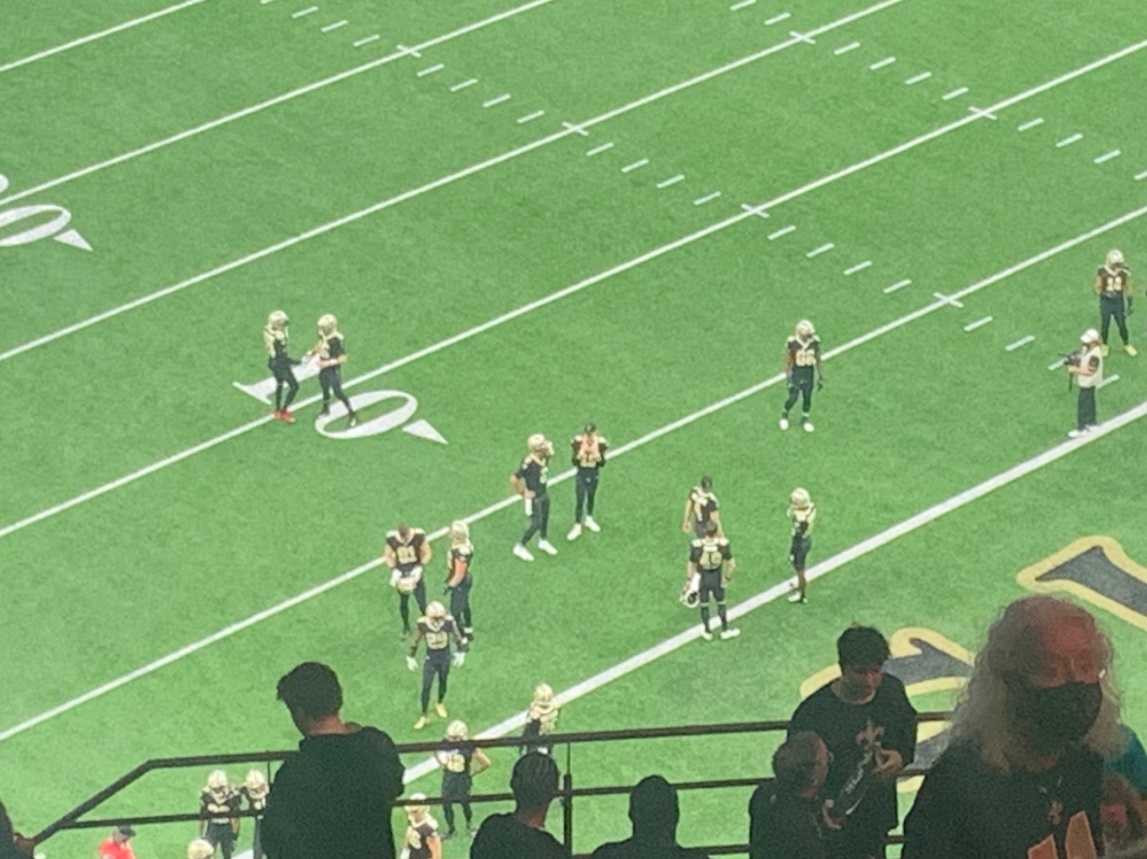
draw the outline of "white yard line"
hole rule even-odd
[[[888,294],[894,292],[911,285],[912,281],[909,279],[903,279],[883,289],[884,294]]]
[[[971,332],[985,325],[989,324],[993,321],[993,317],[989,315],[967,324],[962,327],[965,332]]]
[[[869,259],[859,263],[858,263],[843,270],[843,274],[847,277],[871,267],[872,263]]]
[[[1037,117],[1021,124],[1017,128],[1018,131],[1023,132],[1043,124],[1045,120],[1041,117]]]
[[[208,0],[185,0],[185,1],[111,27],[70,41],[25,57],[0,65],[0,74],[58,54],[76,47],[103,39],[110,36],[203,3]],[[14,20],[8,23],[15,29],[18,25]]]
[[[1009,344],[1005,347],[1005,351],[1012,352],[1032,342],[1036,339],[1034,335],[1025,335],[1025,336]]]
[[[890,56],[873,63],[868,66],[869,70],[877,70],[890,65],[896,62],[896,57]]]
[[[829,251],[835,248],[835,244],[830,242],[819,245],[806,253],[806,258],[813,258]]]
[[[913,85],[928,79],[932,77],[932,72],[928,71],[911,76],[903,82],[907,85]]]
[[[1094,158],[1092,163],[1099,164],[1105,163],[1121,155],[1121,150],[1115,149]]]

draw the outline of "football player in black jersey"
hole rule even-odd
[[[343,403],[347,411],[349,428],[356,426],[358,421],[357,415],[343,390],[341,382],[341,366],[349,360],[345,347],[345,339],[339,331],[336,317],[331,314],[325,314],[318,319],[319,340],[304,357],[317,356],[320,370],[319,379],[323,403],[321,415],[329,414],[330,401],[332,394]]]
[[[726,608],[726,589],[735,570],[735,564],[728,539],[722,536],[717,522],[709,521],[705,526],[705,534],[702,538],[692,541],[687,569],[686,582],[690,583],[694,575],[699,575],[699,602],[702,625],[702,638],[708,641],[714,639],[709,627],[710,617],[710,599],[715,597],[721,626],[720,636],[723,641],[740,635],[740,630],[729,627]]]
[[[1116,249],[1107,252],[1104,265],[1098,268],[1095,279],[1094,290],[1099,297],[1100,304],[1102,353],[1105,357],[1108,353],[1108,336],[1111,319],[1115,319],[1126,353],[1130,356],[1136,356],[1137,350],[1130,344],[1126,319],[1133,311],[1133,293],[1130,281],[1130,271],[1126,267],[1122,252]]]
[[[530,436],[528,440],[529,455],[524,459],[516,472],[509,477],[512,490],[524,498],[526,509],[531,521],[529,526],[513,549],[515,555],[525,561],[533,561],[533,556],[526,545],[535,534],[539,535],[538,548],[550,555],[557,555],[557,550],[548,540],[548,525],[550,509],[550,498],[548,494],[548,461],[554,452],[553,443],[543,435],[539,433]]]
[[[429,805],[421,804],[404,806],[409,824],[404,834],[400,855],[404,859],[441,859],[442,850],[441,839],[438,832],[438,822],[432,817]],[[409,799],[416,802],[427,799],[426,795],[421,793],[413,793]]]
[[[444,606],[436,601],[427,605],[425,616],[419,619],[416,634],[411,644],[406,663],[412,672],[418,670],[416,655],[419,643],[425,638],[426,644],[426,656],[423,668],[421,696],[421,714],[413,727],[419,731],[429,723],[428,716],[431,689],[435,677],[438,678],[437,702],[434,708],[439,717],[445,719],[448,714],[444,702],[447,691],[448,675],[452,664],[460,667],[464,663],[466,642],[460,633],[454,618],[448,615]],[[451,656],[450,645],[452,638],[458,651]]]
[[[567,537],[571,541],[576,539],[581,535],[583,526],[593,532],[599,532],[600,528],[593,516],[600,470],[605,466],[608,441],[598,434],[595,424],[588,423],[581,434],[576,435],[571,441],[571,462],[576,467],[575,484],[576,503],[575,508],[575,521]]]
[[[807,581],[805,577],[806,559],[811,547],[811,532],[817,517],[817,509],[806,489],[798,487],[790,495],[790,504],[786,514],[792,521],[792,528],[789,558],[796,574],[796,587],[787,599],[791,602],[803,604],[807,602]]]
[[[685,505],[682,531],[686,533],[692,532],[696,538],[700,539],[705,535],[707,523],[716,522],[719,534],[723,534],[719,509],[719,503],[713,491],[713,478],[705,476],[700,479],[699,484],[692,488]]]
[[[443,839],[456,835],[454,803],[461,804],[467,834],[472,837],[476,831],[473,826],[473,815],[470,800],[472,789],[473,777],[487,769],[491,764],[489,757],[469,740],[467,724],[457,719],[448,726],[444,739],[456,745],[452,748],[438,750],[434,755],[443,772],[441,795],[443,799],[443,813],[447,827]]]
[[[257,769],[250,769],[243,784],[239,789],[240,796],[247,801],[249,809],[260,815],[253,818],[253,830],[252,859],[264,859],[264,852],[262,848],[262,814],[265,810],[269,793],[270,787],[266,774]]]
[[[809,419],[814,385],[819,389],[824,381],[821,366],[821,345],[812,323],[806,319],[797,323],[794,335],[787,339],[785,353],[785,371],[788,382],[788,395],[778,424],[783,431],[790,427],[789,414],[798,398],[802,398],[802,428],[811,433],[815,428]]]
[[[472,563],[474,551],[467,524],[462,521],[456,521],[449,526],[450,549],[447,559],[447,573],[446,590],[450,598],[450,614],[456,619],[468,641],[473,641],[474,633],[470,597],[473,582],[472,577]]]
[[[230,784],[226,773],[222,770],[215,770],[209,774],[206,785],[200,793],[200,836],[220,850],[223,859],[231,859],[234,846],[239,834],[240,818],[236,815],[240,810],[241,799],[239,794]]]
[[[414,596],[421,613],[425,614],[427,606],[423,569],[432,557],[429,543],[423,529],[400,524],[396,530],[387,533],[383,559],[391,571],[390,583],[400,594],[400,612],[403,628],[400,638],[408,637],[411,629],[409,604],[410,596]]]
[[[289,320],[287,315],[282,309],[270,312],[263,334],[264,346],[268,356],[267,364],[276,382],[274,417],[286,423],[293,423],[295,419],[290,411],[290,406],[299,391],[299,384],[294,375],[292,367],[299,365],[301,361],[290,358],[288,352],[288,330]],[[285,400],[283,394],[285,386],[287,390]]]
[[[522,736],[527,741],[521,748],[522,753],[539,752],[546,755],[550,754],[550,745],[546,738],[556,730],[560,709],[555,701],[555,695],[551,686],[545,683],[539,683],[535,688],[532,700],[527,712],[526,721]]]

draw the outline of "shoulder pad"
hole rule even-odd
[[[386,538],[388,541],[392,539],[398,540],[398,532],[393,530],[386,533]]]
[[[703,546],[703,539],[694,539],[691,543],[691,547],[699,548]]]
[[[425,532],[423,528],[411,528],[411,537],[425,537]]]

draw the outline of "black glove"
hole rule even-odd
[[[1133,314],[1133,305],[1130,300],[1127,303],[1126,311],[1125,315],[1129,317]]]

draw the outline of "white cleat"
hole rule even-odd
[[[788,430],[790,426],[790,421],[786,418],[782,417],[779,421],[779,428],[783,431]]]
[[[1076,428],[1069,431],[1068,436],[1070,438],[1077,438],[1085,434],[1088,431],[1085,429],[1080,429]]]
[[[728,640],[739,636],[741,631],[735,628],[728,628],[722,630],[720,633],[721,640]]]
[[[810,433],[814,431],[814,425],[810,421],[806,420],[802,420],[802,427],[805,431]]]
[[[557,554],[557,550],[551,543],[546,540],[539,540],[538,544],[538,548],[544,552],[552,556]]]
[[[520,542],[513,547],[513,554],[524,561],[533,561],[535,556],[524,546]]]
[[[584,521],[584,526],[591,531],[597,533],[601,531],[601,528],[592,517],[587,515]]]
[[[713,633],[706,629],[703,629],[700,634],[701,638],[706,641],[713,641]]]
[[[787,597],[787,601],[791,603],[807,603],[807,597],[801,595],[799,591],[795,591]]]
[[[575,523],[567,535],[567,540],[572,541],[578,538],[582,532],[582,528],[581,524]]]

